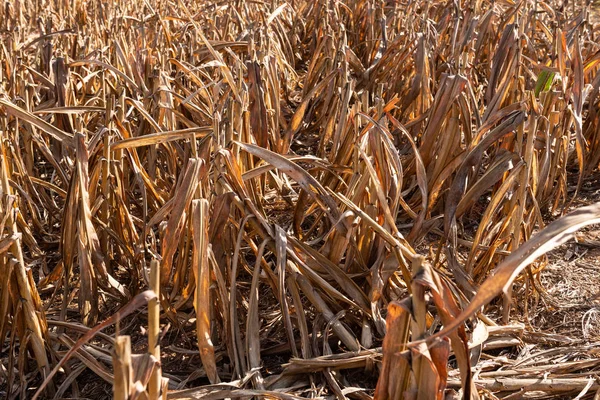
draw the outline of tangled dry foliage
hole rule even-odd
[[[324,397],[341,399],[546,398],[592,398],[598,391],[599,345],[541,332],[510,321],[510,292],[517,286],[519,303],[547,296],[539,280],[547,252],[572,237],[576,230],[600,221],[600,203],[585,206],[545,226],[545,221],[567,209],[600,160],[600,55],[597,2],[562,2],[557,0],[389,1],[374,0],[154,1],[13,0],[0,8],[0,190],[0,326],[1,350],[0,388],[5,398],[102,398],[102,393],[90,391],[90,382],[107,381],[116,398],[271,398]]]

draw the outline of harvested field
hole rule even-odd
[[[158,1],[10,0],[0,6],[0,397],[8,399],[224,399],[253,398],[298,399],[600,399],[600,0],[399,1],[387,0]]]

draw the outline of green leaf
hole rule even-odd
[[[535,87],[535,95],[538,96],[543,91],[549,91],[551,87],[553,80],[554,80],[555,72],[553,72],[542,70],[539,75]]]

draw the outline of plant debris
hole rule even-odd
[[[600,1],[445,1],[323,0],[233,1],[145,0],[125,2],[14,0],[0,6],[0,396],[6,398],[223,399],[227,398],[428,399],[600,398],[600,308],[598,288],[600,200]]]

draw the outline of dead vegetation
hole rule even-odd
[[[378,0],[198,1],[151,1],[15,0],[0,7],[0,389],[4,398],[104,398],[102,381],[114,389],[114,398],[311,398],[394,399],[599,398],[598,304],[587,296],[578,338],[535,326],[540,310],[560,306],[561,297],[554,294],[545,253],[568,241],[578,229],[600,222],[600,202],[577,206],[600,162],[599,2],[521,1],[382,1]],[[598,241],[583,234],[578,244],[592,250]],[[514,321],[509,300],[514,289],[517,315],[525,324]]]

